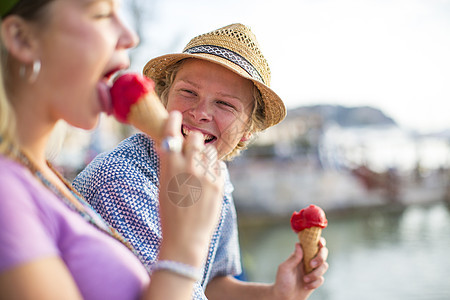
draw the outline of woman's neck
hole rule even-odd
[[[18,130],[19,146],[21,151],[28,157],[40,168],[45,169],[47,168],[46,157],[46,149],[53,127],[54,126],[49,125],[43,126],[36,122],[34,126],[28,122],[24,121],[25,122],[18,122]]]
[[[14,96],[16,96],[13,104],[16,115],[16,119],[18,140],[18,145],[21,151],[25,154],[40,168],[47,168],[46,159],[46,147],[52,131],[56,124],[56,120],[49,118],[50,114],[48,110],[48,106],[39,97],[37,92],[35,98],[30,94],[32,93],[20,92]]]

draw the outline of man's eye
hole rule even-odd
[[[231,104],[227,102],[223,101],[217,101],[218,104],[234,109],[236,108]]]
[[[195,93],[193,91],[185,89],[183,89],[180,91],[184,94],[189,95],[195,95]]]

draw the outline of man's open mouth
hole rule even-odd
[[[209,134],[203,133],[204,143],[207,144],[214,142],[217,138],[214,136]],[[184,137],[188,136],[190,133],[192,131],[184,126],[182,126],[182,133]]]

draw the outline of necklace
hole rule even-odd
[[[77,213],[85,220],[99,230],[111,236],[122,243],[138,257],[147,269],[146,264],[141,256],[134,248],[129,241],[128,241],[116,230],[107,224],[104,220],[92,207],[77,190],[75,190],[71,184],[57,171],[49,161],[46,162],[50,169],[67,188],[77,203],[77,205],[60,189],[48,179],[44,175],[34,163],[20,150],[17,157],[20,163],[27,167],[40,182],[52,192],[73,211]],[[81,204],[82,210],[80,207]]]

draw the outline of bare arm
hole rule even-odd
[[[57,300],[61,299],[72,300],[81,300],[82,297],[71,274],[67,269],[65,264],[59,257],[51,257],[27,263],[9,270],[5,271],[0,274],[0,300],[18,299],[25,300],[37,300],[41,299],[50,300]],[[142,299],[191,299],[192,292],[195,281],[166,271],[154,272],[151,282]]]
[[[230,276],[215,277],[207,286],[206,291],[206,295],[210,300],[241,299],[248,299],[262,300],[271,299],[275,300],[290,299],[307,299],[314,290],[323,284],[324,280],[323,276],[329,267],[326,261],[328,254],[328,250],[325,246],[325,241],[323,238],[320,243],[321,248],[318,254],[311,262],[315,262],[317,267],[310,273],[305,275],[303,269],[303,253],[299,244],[297,243],[294,251],[289,258],[279,265],[275,281],[273,284],[267,284],[247,282],[242,282]]]
[[[50,257],[21,265],[21,266],[5,271],[0,274],[0,299],[21,299],[25,300],[30,299],[65,299],[69,300],[76,299],[82,299],[81,295],[72,277],[68,271],[63,261],[57,257]]]
[[[212,233],[218,221],[223,191],[223,179],[221,173],[216,173],[219,169],[217,160],[210,162],[211,156],[205,156],[205,148],[202,135],[197,133],[188,135],[182,153],[161,153],[161,169],[160,204],[161,224],[163,236],[163,242],[161,246],[158,259],[180,262],[197,268],[201,268],[206,257]],[[195,280],[174,273],[170,271],[160,270],[152,274],[149,288],[144,299],[191,299]],[[182,173],[188,173],[197,178],[201,188],[201,196],[196,202],[189,206],[181,207],[172,202],[169,196],[168,182],[175,176]],[[181,114],[171,112],[166,130],[167,135],[181,137]],[[205,167],[210,168],[210,172],[205,172]]]
[[[270,299],[272,285],[260,283],[246,282],[240,281],[230,276],[220,276],[215,278],[207,285],[206,294],[207,298],[215,300],[230,299],[257,299],[261,300]]]

